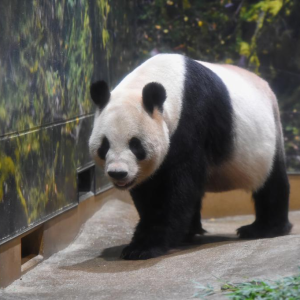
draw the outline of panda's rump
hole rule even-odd
[[[242,69],[236,67],[223,65],[218,65],[199,62],[210,69],[221,78],[228,90],[232,102],[234,129],[233,152],[228,160],[217,166],[209,166],[208,175],[207,191],[217,192],[241,189],[252,191],[259,189],[265,182],[272,168],[276,147],[276,137],[280,133],[276,133],[276,127],[274,113],[274,104],[274,96],[266,82],[255,75]]]

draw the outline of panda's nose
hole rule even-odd
[[[108,171],[108,175],[112,178],[118,180],[124,179],[127,176],[128,172],[124,171]]]

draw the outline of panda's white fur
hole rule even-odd
[[[96,113],[93,131],[89,142],[91,154],[100,165],[105,163],[96,155],[103,136],[108,134],[111,145],[105,164],[105,171],[114,170],[123,170],[129,172],[127,183],[135,179],[135,184],[140,183],[152,174],[158,169],[168,151],[170,138],[177,128],[181,113],[185,74],[184,57],[176,54],[162,54],[149,59],[124,78],[121,82],[111,93],[110,101],[101,113]],[[221,78],[229,92],[233,107],[235,135],[234,146],[234,152],[230,160],[219,166],[209,168],[209,174],[208,191],[223,191],[235,189],[255,190],[263,185],[272,167],[276,146],[276,129],[274,115],[276,100],[274,95],[265,81],[253,74],[237,67],[207,63],[199,61],[199,63],[211,70]],[[154,118],[149,117],[142,104],[142,89],[148,82],[159,82],[165,87],[167,94],[162,117],[158,111]],[[128,148],[128,139],[133,136],[143,136],[145,146],[151,158],[146,162],[138,163],[135,157]]]

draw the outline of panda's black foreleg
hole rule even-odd
[[[279,156],[277,153],[274,163],[272,171],[263,187],[252,194],[255,202],[256,216],[256,220],[250,225],[244,226],[238,229],[237,232],[240,238],[250,239],[257,238],[266,238],[279,236],[288,234],[291,230],[292,226],[288,219],[289,195],[289,182],[287,177],[283,155]]]
[[[132,197],[140,216],[140,220],[136,228],[134,235],[130,244],[122,250],[121,258],[132,260],[147,259],[159,256],[167,252],[170,248],[175,247],[184,240],[189,233],[195,212],[196,201],[200,202],[199,195],[199,190],[193,178],[181,170],[172,170],[172,172],[165,174],[156,180],[155,184],[147,183],[131,192]]]

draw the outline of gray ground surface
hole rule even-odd
[[[137,217],[134,207],[129,204],[116,200],[112,200],[104,205],[83,227],[81,232],[72,245],[43,262],[7,288],[0,291],[0,299],[107,299],[191,299],[195,291],[195,281],[204,284],[210,283],[214,286],[220,286],[220,282],[216,278],[238,282],[244,281],[253,278],[267,278],[272,279],[297,273],[300,262],[300,212],[291,212],[290,219],[294,224],[293,235],[271,239],[248,241],[238,241],[235,236],[235,231],[239,226],[249,224],[254,218],[250,216],[207,220],[203,222],[204,227],[210,233],[203,237],[199,237],[194,244],[182,248],[162,257],[145,261],[124,261],[119,259],[120,251],[130,240]],[[208,299],[222,299],[221,294]]]

